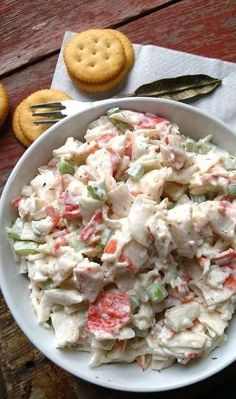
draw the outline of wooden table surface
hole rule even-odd
[[[5,86],[8,92],[11,106],[11,112],[0,133],[0,193],[12,169],[25,150],[17,141],[13,135],[11,126],[12,112],[19,102],[32,92],[50,86],[63,36],[66,30],[79,31],[89,28],[106,27],[116,28],[127,34],[134,43],[159,45],[165,47],[229,61],[236,62],[236,0],[74,0],[0,0],[0,80]],[[46,398],[50,399],[65,398],[96,399],[119,399],[123,394],[127,398],[167,398],[208,397],[212,395],[220,395],[221,399],[235,397],[236,387],[236,369],[234,363],[221,372],[205,381],[193,386],[167,393],[149,394],[124,394],[95,386],[79,380],[54,365],[28,341],[14,321],[3,299],[0,297],[0,341],[1,345],[0,354],[1,363],[0,384],[0,399]]]

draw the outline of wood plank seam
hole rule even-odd
[[[170,6],[172,6],[184,0],[170,0],[170,1],[164,4],[157,6],[145,11],[142,11],[140,14],[131,16],[116,24],[112,24],[107,26],[107,28],[118,29],[116,28],[122,27],[129,23],[144,17],[161,10]],[[11,69],[12,70],[1,74],[1,71],[0,74],[0,79],[3,79],[10,76],[15,73],[44,60],[55,55],[59,54],[60,50],[60,47],[52,51],[45,52],[45,54],[35,57],[31,58],[28,62],[26,62],[18,67]]]
[[[144,17],[168,7],[172,6],[184,0],[170,0],[168,3],[162,4],[158,6],[152,8],[148,10],[144,11],[137,15],[128,17],[121,22],[114,24],[111,25],[111,28],[116,29],[120,27],[122,27],[128,24],[129,23]]]

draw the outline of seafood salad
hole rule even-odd
[[[150,367],[157,370],[171,366],[175,361],[185,364],[191,360],[206,356],[226,340],[226,329],[234,311],[236,299],[236,245],[235,236],[236,214],[236,158],[212,144],[210,135],[197,141],[182,134],[176,124],[156,115],[114,108],[89,124],[82,143],[73,137],[68,138],[63,146],[53,151],[53,157],[48,164],[39,168],[38,173],[29,184],[23,186],[20,196],[12,200],[18,216],[13,225],[5,229],[20,264],[20,272],[28,275],[32,302],[39,323],[53,330],[56,347],[91,352],[90,366],[98,366],[103,363],[136,361],[143,369]]]

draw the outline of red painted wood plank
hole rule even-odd
[[[41,393],[43,397],[55,399],[59,398],[68,399],[74,399],[78,398],[78,391],[76,381],[70,374],[55,366],[40,353],[30,342],[15,323],[3,299],[0,297],[0,321],[1,325],[0,334],[0,343],[1,341],[0,351],[2,371],[2,376],[0,373],[0,394],[1,399],[7,398],[18,399],[28,399],[32,391],[37,388]],[[7,393],[4,393],[4,388]]]
[[[127,24],[123,27],[123,31],[129,35],[134,43],[149,43],[218,58],[235,61],[235,22],[233,18],[236,14],[235,1],[214,0],[184,0],[181,4],[177,4]],[[16,0],[2,0],[0,14],[0,39],[1,43],[0,60],[0,65],[9,71],[30,61],[31,56],[35,58],[40,57],[45,49],[45,42],[41,43],[42,36],[46,41],[48,54],[52,51],[47,37],[51,36],[53,27],[58,26],[52,39],[54,49],[60,46],[64,30],[68,29],[77,30],[77,26],[82,26],[82,30],[88,26],[107,26],[117,22],[122,23],[128,18],[154,6],[165,1],[131,1],[121,10],[122,1],[117,5],[112,1],[113,9],[108,11],[107,23],[104,8],[83,17],[84,21],[77,21],[79,11],[74,12],[75,4],[79,4],[77,10],[88,10],[88,5],[81,1],[72,1],[73,6],[65,17],[61,16],[62,7],[59,13],[42,4],[45,16],[35,5],[44,2],[24,0],[20,2]],[[2,323],[5,319],[5,324],[1,324],[2,341],[6,350],[1,352],[3,374],[9,398],[27,398],[33,384],[37,387],[41,377],[45,382],[45,374],[50,376],[50,387],[53,381],[61,382],[62,397],[66,399],[66,393],[72,399],[74,390],[77,392],[76,379],[54,366],[37,351],[24,336],[16,325],[2,300]],[[33,91],[50,86],[57,58],[55,55],[24,69],[3,80],[9,93],[12,110],[24,98]],[[0,190],[4,185],[6,180],[12,168],[24,150],[11,133],[11,114],[0,132]],[[197,388],[200,395],[206,393],[219,385],[210,395],[215,393],[224,395],[227,388],[234,386],[235,365],[231,365],[219,374],[199,384]],[[93,386],[82,382],[79,386],[79,393],[81,399],[101,396],[105,399],[120,399],[120,393]],[[194,394],[196,386],[174,391],[172,397],[177,399],[190,397]],[[160,398],[167,399],[169,393],[159,393]],[[137,394],[128,394],[126,398],[135,399]],[[108,1],[96,1],[96,7],[102,3],[107,5]],[[39,25],[35,31],[32,28],[47,21],[47,26]],[[58,0],[52,0],[49,4],[62,3]],[[10,16],[10,21],[3,20],[5,12],[6,18]],[[149,397],[154,399],[155,395],[140,395]],[[35,44],[30,37],[33,31]],[[96,25],[91,20],[96,17]],[[0,388],[0,397],[4,395]],[[14,341],[20,344],[14,346]],[[18,8],[13,11],[13,6]],[[0,376],[0,386],[2,381]],[[21,22],[22,27],[18,26]]]
[[[11,111],[5,124],[0,129],[0,194],[5,184],[11,170],[15,165],[18,159],[20,158],[24,151],[24,147],[19,144],[12,132],[11,122],[13,111],[19,102],[20,102],[26,97],[33,92],[45,88],[49,88],[55,68],[57,60],[57,54],[43,61],[39,62],[20,71],[1,81],[5,86],[8,93],[11,106]]]
[[[127,33],[132,41],[136,43],[148,44],[152,44],[201,55],[205,56],[218,58],[229,61],[236,62],[236,0],[185,0],[177,4],[173,5],[128,24],[119,29]]]
[[[170,0],[122,0],[118,1],[108,0],[72,0],[68,1],[54,0],[47,1],[35,0],[26,0],[22,1],[16,0],[1,0],[0,15],[0,66],[1,64],[0,76],[23,65],[33,62],[41,57],[56,51],[60,46],[65,30],[80,31],[88,28],[107,27],[120,24],[129,19],[140,15],[156,8],[170,2]]]

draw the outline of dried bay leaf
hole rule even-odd
[[[201,74],[195,75],[186,75],[173,78],[169,78],[157,80],[143,85],[136,89],[133,93],[122,96],[133,97],[133,96],[140,97],[156,97],[178,101],[182,101],[195,98],[209,93],[216,89],[220,85],[222,81],[220,79],[214,78],[210,76]]]

